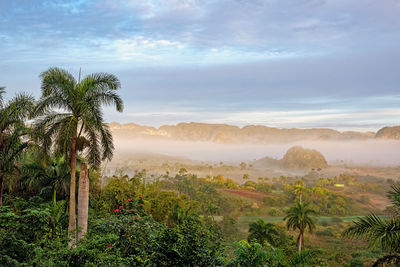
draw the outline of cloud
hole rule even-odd
[[[348,125],[352,123],[374,128],[383,123],[394,123],[394,115],[385,115],[383,108],[391,110],[399,105],[398,88],[400,81],[398,71],[400,36],[400,5],[398,0],[375,1],[327,0],[301,0],[297,1],[269,0],[96,0],[19,1],[5,0],[0,2],[0,81],[12,91],[23,89],[38,95],[39,82],[37,75],[50,66],[64,67],[76,74],[81,66],[85,72],[105,71],[114,73],[120,77],[123,85],[121,92],[126,102],[140,107],[146,114],[154,110],[159,116],[144,115],[139,119],[146,123],[145,116],[152,123],[157,123],[154,118],[167,121],[190,120],[182,112],[189,111],[191,116],[203,121],[210,121],[214,118],[240,124],[247,122],[258,123],[268,122],[263,116],[273,117],[269,122],[284,125]],[[371,120],[354,114],[375,112]],[[294,115],[302,111],[311,112],[300,119]],[[278,115],[283,111],[288,111],[294,119]],[[353,119],[345,120],[341,115],[349,111]],[[339,110],[334,113],[314,113],[319,110]],[[201,111],[205,116],[195,116]]]

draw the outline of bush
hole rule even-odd
[[[320,230],[316,231],[316,235],[319,236],[326,236],[333,237],[334,235],[334,234],[331,228],[327,228],[323,230]]]
[[[318,220],[318,222],[320,225],[325,227],[329,225],[329,222],[325,220]]]
[[[343,222],[343,220],[339,217],[332,217],[331,220],[331,222],[335,224],[339,224]]]
[[[277,216],[279,213],[280,212],[276,209],[273,208],[268,211],[268,215],[273,216]]]
[[[364,264],[360,259],[354,258],[352,259],[351,260],[349,266],[350,267],[364,267]]]

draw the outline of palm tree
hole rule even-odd
[[[34,101],[33,97],[25,94],[19,94],[15,97],[6,103],[5,102],[3,96],[5,92],[4,87],[0,87],[0,207],[3,203],[3,196],[4,186],[8,177],[10,177],[15,171],[17,166],[16,165],[17,160],[21,157],[22,153],[28,145],[27,140],[22,140],[22,138],[27,136],[29,130],[25,127],[24,120],[31,115],[34,105]]]
[[[115,91],[120,88],[120,83],[117,77],[111,74],[103,73],[95,73],[87,76],[81,80],[81,72],[77,81],[68,71],[58,68],[51,68],[40,74],[42,81],[41,87],[42,91],[42,95],[36,107],[36,114],[41,117],[36,121],[36,128],[44,133],[42,140],[42,146],[45,151],[49,151],[53,147],[56,153],[62,153],[68,161],[71,169],[70,179],[69,224],[68,230],[71,241],[69,245],[71,246],[76,238],[76,168],[77,150],[83,149],[88,162],[92,167],[97,168],[103,160],[112,158],[114,149],[112,137],[109,127],[104,123],[103,114],[101,109],[102,105],[115,105],[117,111],[122,112],[123,108],[123,102],[119,96]],[[83,144],[89,145],[85,148]]]
[[[375,214],[371,214],[357,220],[343,232],[343,236],[349,237],[355,239],[359,238],[368,241],[370,246],[380,247],[384,251],[386,252],[386,255],[376,260],[373,266],[380,266],[386,263],[400,264],[400,217],[397,212],[393,218],[383,219]],[[394,184],[391,191],[387,195],[396,210],[400,212],[400,184]]]
[[[31,151],[30,153],[26,153],[25,157],[21,162],[21,168],[23,181],[26,187],[30,190],[38,191],[40,195],[49,195],[55,190],[57,194],[63,197],[67,195],[69,186],[70,170],[64,156],[50,156],[46,160],[39,151]]]
[[[80,169],[79,183],[78,200],[79,205],[78,206],[78,225],[79,229],[78,236],[78,240],[80,240],[87,232],[88,213],[89,201],[89,176],[87,167],[86,163],[82,163]]]
[[[258,219],[257,221],[249,224],[249,232],[248,241],[255,241],[260,244],[263,245],[267,242],[273,246],[276,246],[279,239],[279,233],[274,224],[270,223],[265,223],[262,219]]]
[[[297,182],[296,180],[294,191],[293,191],[295,195],[299,197],[299,202],[301,205],[302,201],[302,198],[303,194],[307,188],[306,187],[304,184],[303,180],[298,180]]]
[[[296,202],[294,206],[289,209],[285,217],[287,229],[299,230],[299,235],[297,239],[297,244],[299,253],[300,253],[304,244],[304,234],[307,228],[308,228],[311,233],[315,227],[314,219],[309,215],[314,215],[317,213],[310,208],[308,203],[302,203]]]

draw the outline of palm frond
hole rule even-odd
[[[86,137],[90,143],[91,144],[88,149],[88,160],[89,164],[96,168],[100,165],[101,161],[101,153],[99,145],[99,140],[98,134],[96,130],[93,126],[88,123],[85,125]]]
[[[400,209],[400,184],[398,183],[394,184],[391,187],[392,190],[388,192],[387,196],[391,201],[393,205],[399,209]]]
[[[106,73],[96,73],[86,77],[81,83],[82,90],[85,90],[85,94],[83,100],[91,106],[108,105],[115,105],[117,111],[122,112],[123,108],[123,102],[119,95],[113,92],[121,87],[121,85],[117,77],[114,75]]]
[[[383,220],[378,216],[374,214],[370,214],[357,220],[353,222],[353,224],[344,231],[342,235],[349,238],[356,239],[360,238],[369,242],[370,246],[380,246],[383,250],[390,251],[400,251],[400,218],[396,218],[388,220]]]
[[[52,67],[45,71],[40,74],[40,78],[42,79],[41,90],[42,88],[42,96],[45,97],[52,95],[56,95],[61,96],[67,101],[71,101],[73,98],[73,90],[76,86],[76,81],[74,77],[67,71],[56,67]]]

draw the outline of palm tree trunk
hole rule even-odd
[[[303,244],[303,233],[301,230],[297,239],[298,252],[301,253],[302,248]]]
[[[78,203],[78,242],[87,232],[88,216],[89,194],[89,182],[88,171],[86,163],[82,163],[80,173],[79,180]]]
[[[68,231],[69,239],[69,243],[68,245],[70,248],[74,246],[76,241],[76,192],[75,194],[76,188],[76,156],[77,158],[76,151],[76,138],[74,138],[72,144],[71,153],[70,170],[71,168],[70,185],[70,193],[69,214],[69,224]]]
[[[3,204],[3,198],[4,182],[4,178],[1,174],[0,176],[0,206],[4,205]]]

